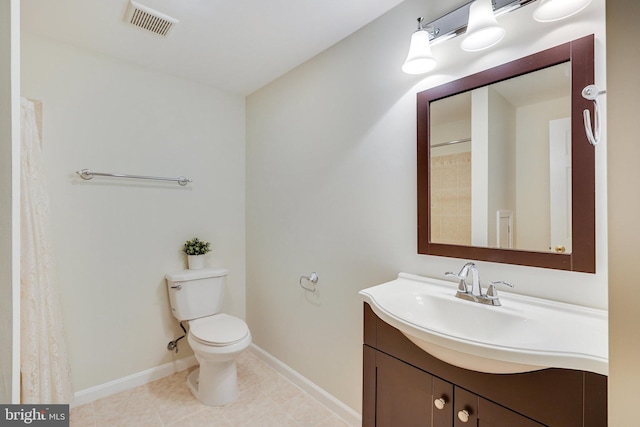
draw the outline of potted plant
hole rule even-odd
[[[204,266],[204,257],[201,256],[211,251],[211,246],[210,242],[205,242],[196,237],[193,238],[193,239],[186,241],[183,248],[183,252],[187,253],[188,269],[202,269]]]

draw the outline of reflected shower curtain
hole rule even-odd
[[[43,159],[34,103],[23,98],[21,102],[21,304],[21,403],[34,404],[69,403],[71,398],[71,381],[63,325],[62,311],[57,286],[56,275],[49,224],[49,201],[45,183]]]

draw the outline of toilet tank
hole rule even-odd
[[[206,268],[195,270],[185,270],[165,275],[172,314],[180,321],[189,320],[212,315],[221,312],[224,295],[224,288],[228,271],[224,269],[211,269]]]

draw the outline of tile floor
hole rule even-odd
[[[225,407],[214,408],[202,404],[193,397],[186,385],[186,378],[191,369],[183,371],[136,388],[123,392],[71,409],[70,416],[71,427],[213,427],[349,427],[347,423],[264,363],[251,352],[245,351],[238,359],[238,379],[240,394],[238,401]]]

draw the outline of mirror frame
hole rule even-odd
[[[595,149],[588,141],[583,124],[583,110],[588,109],[593,116],[593,102],[584,99],[581,94],[583,87],[594,83],[594,36],[590,35],[490,69],[460,79],[422,92],[417,94],[417,163],[418,253],[423,254],[564,270],[591,273],[595,273],[596,256],[595,237]],[[430,167],[430,102],[562,63],[571,60],[571,117],[572,163],[572,253],[568,254],[445,244],[431,242],[430,217],[431,198],[429,181]]]

